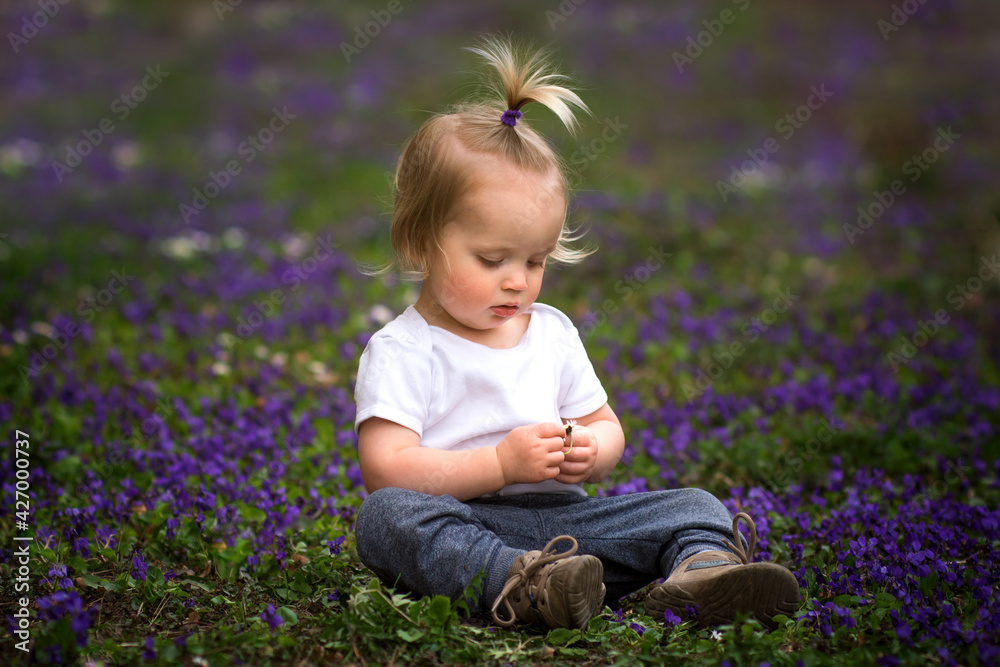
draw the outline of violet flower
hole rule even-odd
[[[268,604],[264,611],[260,614],[260,618],[267,623],[269,627],[272,631],[283,624],[284,622],[283,618],[276,614],[275,610],[272,604]]]
[[[131,575],[134,579],[145,582],[148,565],[144,560],[141,551],[137,551],[133,554]]]

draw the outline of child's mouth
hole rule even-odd
[[[511,306],[506,305],[502,306],[494,306],[490,308],[496,315],[504,318],[513,316],[518,310],[517,306]]]

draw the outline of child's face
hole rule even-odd
[[[555,249],[565,218],[565,201],[559,179],[554,175],[542,176],[496,161],[476,168],[469,191],[460,199],[441,234],[441,250],[433,249],[428,276],[422,286],[418,309],[432,324],[474,340],[479,332],[499,328],[512,321],[536,300],[541,287],[546,257]]]

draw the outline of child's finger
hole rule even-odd
[[[554,437],[544,438],[543,441],[545,448],[549,451],[564,451],[566,444],[564,438],[560,436],[561,437]]]
[[[566,455],[560,450],[551,450],[545,457],[545,459],[547,466],[561,466],[566,460]]]
[[[538,428],[537,435],[544,438],[557,436],[561,437],[565,435],[565,427],[560,424],[552,422],[545,422],[538,424]]]

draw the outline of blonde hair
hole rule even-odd
[[[406,144],[398,160],[394,182],[394,201],[390,235],[393,257],[388,265],[372,273],[384,273],[396,265],[410,280],[427,278],[430,247],[439,247],[440,233],[453,206],[470,187],[469,171],[454,158],[455,141],[468,152],[494,157],[544,177],[554,173],[568,203],[569,184],[564,167],[548,143],[521,118],[512,126],[500,121],[506,110],[519,111],[528,103],[538,103],[550,109],[572,135],[576,133],[577,121],[574,108],[589,114],[589,110],[579,96],[561,84],[567,77],[553,72],[544,51],[528,52],[518,49],[508,40],[490,37],[467,49],[483,58],[488,66],[487,93],[474,101],[459,105],[426,121]],[[577,249],[568,244],[580,238],[564,225],[551,259],[562,263],[575,263],[595,251],[591,248]]]

